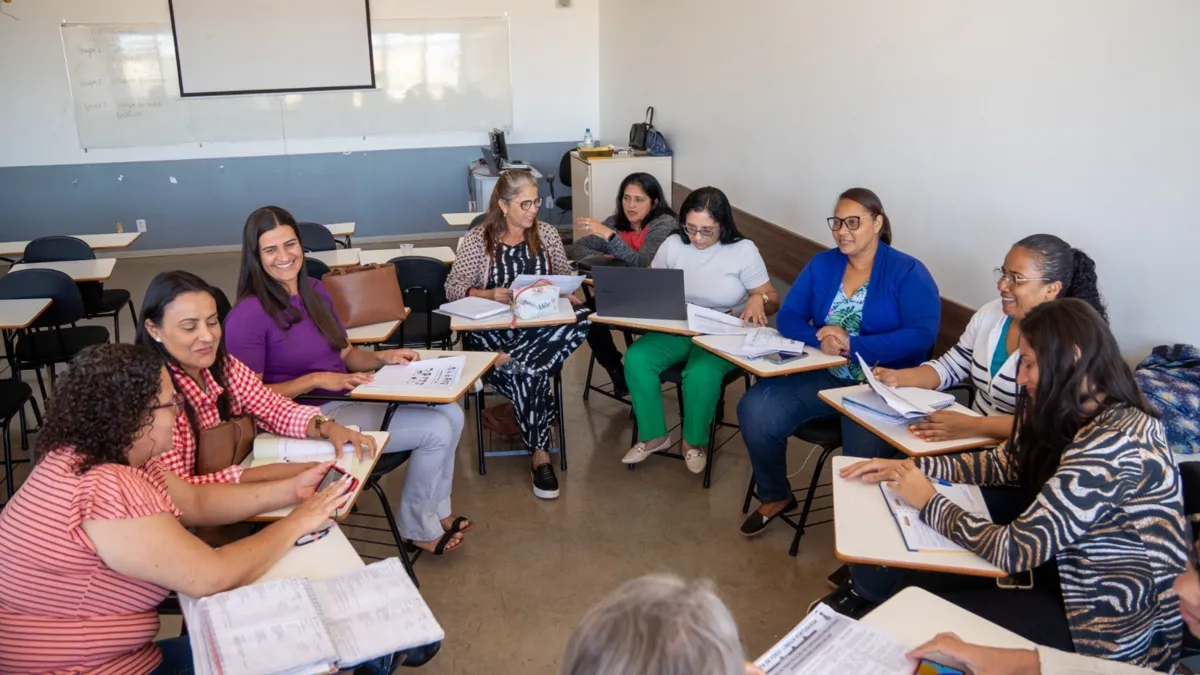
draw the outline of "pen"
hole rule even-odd
[[[952,486],[952,483],[942,479],[935,479],[937,484],[948,487]]]

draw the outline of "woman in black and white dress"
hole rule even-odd
[[[472,295],[506,303],[513,300],[509,285],[520,275],[564,275],[571,274],[562,242],[555,227],[536,219],[541,204],[536,177],[525,171],[508,171],[501,174],[482,223],[465,235],[446,283],[446,294],[450,302]],[[499,352],[501,358],[485,378],[489,385],[512,402],[523,441],[532,454],[532,476],[534,496],[553,500],[560,492],[549,453],[555,409],[550,379],[552,375],[586,338],[589,325],[585,318],[588,311],[575,296],[567,296],[576,307],[577,320],[574,324],[468,332],[464,336],[464,343],[469,349]]]

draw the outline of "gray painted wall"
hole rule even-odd
[[[0,241],[24,240],[48,235],[111,232],[119,220],[131,232],[138,218],[147,220],[147,232],[133,248],[154,249],[237,244],[247,214],[261,206],[274,203],[291,211],[298,219],[319,222],[356,221],[356,237],[442,232],[453,233],[440,214],[467,211],[467,165],[481,156],[477,146],[306,155],[0,168]],[[511,145],[509,156],[532,163],[543,174],[556,173],[562,154],[573,146],[568,143]],[[542,196],[550,195],[543,183]]]

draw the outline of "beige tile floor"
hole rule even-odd
[[[554,673],[570,633],[585,610],[619,583],[647,572],[666,572],[714,580],[738,621],[750,656],[757,656],[792,627],[813,599],[825,593],[824,577],[835,567],[831,526],[811,528],[796,559],[787,556],[792,530],[778,523],[757,539],[746,540],[737,532],[750,466],[740,435],[717,454],[712,487],[708,489],[678,461],[653,457],[631,472],[619,462],[629,445],[628,407],[601,396],[581,401],[588,354],[586,346],[568,361],[564,376],[570,469],[559,474],[563,495],[554,502],[534,499],[525,458],[491,458],[486,477],[476,473],[474,419],[470,417],[460,445],[453,510],[477,521],[465,547],[442,558],[424,556],[416,565],[422,592],[448,634],[443,650],[422,672],[433,674],[515,673],[545,675]],[[159,271],[186,268],[235,296],[238,259],[236,253],[119,260],[109,287],[130,289],[138,308],[148,281]],[[794,485],[806,484],[811,470],[808,448],[794,440],[790,452]],[[403,468],[383,481],[391,501],[400,501]],[[361,554],[382,556],[395,555],[392,547],[358,543]],[[726,418],[733,420],[741,383],[733,385]],[[134,332],[127,315],[123,315],[122,338],[130,341]],[[349,529],[377,541],[387,541],[385,533]],[[379,513],[377,501],[368,496],[363,499],[364,511]],[[673,394],[666,397],[667,410],[677,410]],[[353,518],[348,522],[373,525],[373,519]],[[169,622],[163,632],[178,630]]]

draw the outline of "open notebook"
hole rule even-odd
[[[966,549],[953,542],[921,520],[919,510],[908,503],[885,483],[879,483],[880,489],[903,537],[906,548],[912,552],[929,552],[970,553]],[[979,492],[970,485],[950,483],[939,480],[933,480],[933,485],[936,491],[966,511],[990,520],[990,513]]]
[[[287,578],[252,585],[200,599],[181,597],[189,618],[189,633],[197,675],[313,675],[329,673],[395,652],[444,640],[444,632],[397,558],[389,558],[348,574],[323,580]]]

